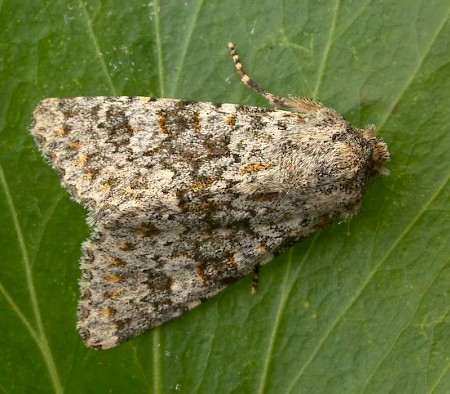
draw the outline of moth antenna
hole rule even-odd
[[[237,53],[234,43],[230,42],[227,45],[231,56],[235,65],[235,68],[243,84],[249,87],[269,101],[276,107],[280,108],[284,108],[305,113],[317,111],[323,108],[323,105],[317,101],[302,97],[281,97],[273,94],[263,89],[255,82],[249,76],[244,69],[239,56]]]
[[[245,71],[236,50],[234,43],[230,42],[227,45],[231,56],[235,65],[235,68],[243,84],[249,87],[262,96],[270,102],[277,107],[285,107],[289,106],[287,103],[285,98],[277,96],[265,90],[255,83]]]

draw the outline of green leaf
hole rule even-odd
[[[450,392],[450,214],[449,160],[450,142],[450,4],[447,0],[298,2],[293,0],[246,2],[229,0],[103,1],[4,1],[0,3],[0,81],[0,314],[0,390],[6,393],[39,392],[107,393],[177,392],[258,393],[446,393]],[[43,97],[103,95],[142,95],[259,105],[268,104],[238,81],[225,45],[233,39],[249,74],[261,85],[274,93],[313,96],[339,111],[357,127],[374,122],[391,151],[390,176],[371,181],[361,213],[352,220],[324,229],[299,243],[261,270],[260,293],[250,296],[250,278],[243,279],[193,311],[104,353],[85,348],[75,329],[79,271],[80,244],[89,235],[84,209],[69,199],[55,172],[42,160],[29,133],[33,110]]]

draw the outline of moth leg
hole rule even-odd
[[[259,277],[259,265],[255,265],[253,270],[252,281],[251,293],[255,295],[258,291]]]
[[[234,63],[237,72],[243,84],[251,88],[270,102],[276,107],[281,108],[285,108],[304,113],[313,112],[317,111],[323,108],[322,104],[316,101],[302,97],[281,97],[273,94],[263,89],[256,82],[255,83],[245,71],[235,48],[235,43],[229,42],[227,46]]]

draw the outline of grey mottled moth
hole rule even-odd
[[[241,80],[270,101],[278,109],[141,97],[96,97],[50,98],[43,100],[35,111],[32,132],[43,155],[59,173],[63,185],[75,200],[87,208],[92,234],[83,244],[81,291],[78,315],[78,329],[87,346],[102,349],[109,348],[171,319],[196,306],[260,265],[265,264],[288,245],[335,220],[352,216],[359,210],[366,185],[371,177],[388,172],[382,166],[389,156],[386,144],[376,137],[374,125],[361,129],[353,127],[335,111],[315,101],[300,97],[279,97],[265,91],[252,81],[244,71],[232,43],[229,48]]]

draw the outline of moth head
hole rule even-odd
[[[362,134],[365,139],[372,145],[372,160],[375,174],[388,175],[390,171],[382,165],[391,158],[387,148],[387,144],[379,138],[376,137],[375,125],[369,125],[362,129]]]

